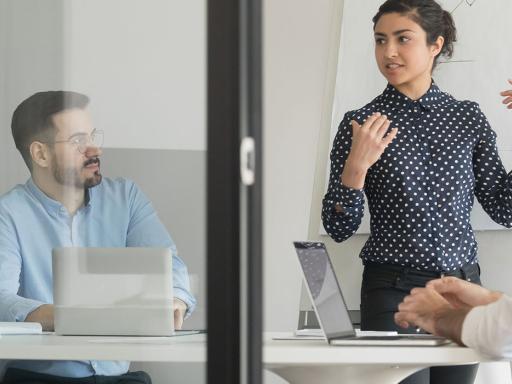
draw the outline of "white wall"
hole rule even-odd
[[[0,194],[15,184],[26,180],[28,172],[19,154],[14,145],[10,128],[12,113],[21,100],[39,90],[62,88],[62,0],[51,1],[39,0],[2,0],[0,4],[0,55],[1,59],[0,72],[1,83],[0,104],[0,175]]]
[[[334,75],[335,65],[330,58],[336,57],[337,45],[333,44],[339,31],[341,2],[336,0],[296,1],[292,0],[268,1],[264,3],[264,194],[264,310],[265,330],[290,330],[296,326],[301,281],[295,254],[291,242],[307,238],[312,193],[314,184],[318,137],[322,126],[328,130],[329,119],[325,120],[325,101],[332,92],[334,84],[327,80]]]
[[[88,94],[92,98],[93,116],[96,124],[107,132],[105,143],[106,147],[194,150],[205,150],[206,143],[206,0],[181,0],[66,0],[64,4],[63,49],[65,87]]]

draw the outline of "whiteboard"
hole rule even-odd
[[[445,9],[451,11],[457,30],[457,41],[454,46],[454,55],[450,60],[440,57],[433,76],[440,89],[451,94],[457,99],[466,99],[478,102],[498,136],[497,140],[499,152],[506,169],[512,169],[512,112],[503,107],[499,92],[510,87],[507,81],[512,75],[512,36],[506,30],[512,16],[512,0],[445,0],[439,2]],[[383,0],[345,0],[341,28],[341,33],[331,127],[331,145],[340,122],[347,111],[361,108],[383,91],[387,83],[385,79],[380,73],[374,58],[373,18]],[[476,200],[471,219],[473,228],[477,230],[504,229],[489,218]],[[357,233],[369,233],[369,213],[366,205],[363,221]],[[329,175],[330,162],[328,161],[327,175]],[[325,230],[320,225],[323,235]]]

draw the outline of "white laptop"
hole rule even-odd
[[[59,335],[115,335],[138,336],[170,336],[174,334],[172,265],[172,255],[168,248],[70,248],[54,248],[53,253],[53,279],[55,330]]]
[[[377,345],[400,346],[435,346],[450,343],[448,339],[438,337],[430,335],[410,335],[364,336],[357,335],[353,325],[330,259],[324,244],[320,242],[294,242],[294,244],[312,303],[320,325],[329,343],[333,345]]]

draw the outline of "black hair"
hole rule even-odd
[[[48,91],[44,92],[38,92],[21,102],[15,110],[12,117],[11,126],[12,133],[16,147],[20,152],[30,171],[32,171],[32,161],[30,151],[30,145],[35,141],[52,141],[55,137],[55,129],[52,117],[56,114],[67,110],[76,108],[83,109],[88,105],[89,101],[88,96],[76,92],[66,91]]]
[[[433,45],[439,36],[444,37],[444,43],[441,52],[434,59],[433,69],[436,66],[438,57],[442,55],[450,59],[453,54],[453,44],[456,40],[456,28],[451,14],[445,10],[434,0],[387,0],[380,6],[378,11],[372,20],[375,26],[382,15],[392,13],[398,13],[409,18],[419,25],[426,32],[428,45]]]

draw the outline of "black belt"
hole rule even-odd
[[[408,275],[412,276],[423,277],[426,279],[434,279],[449,276],[457,277],[468,281],[472,280],[471,276],[480,276],[480,269],[478,263],[471,264],[467,264],[454,271],[437,271],[419,270],[415,268],[407,267],[403,266],[366,261],[364,264],[368,270],[377,270],[383,272],[385,271],[397,273],[403,275]]]

